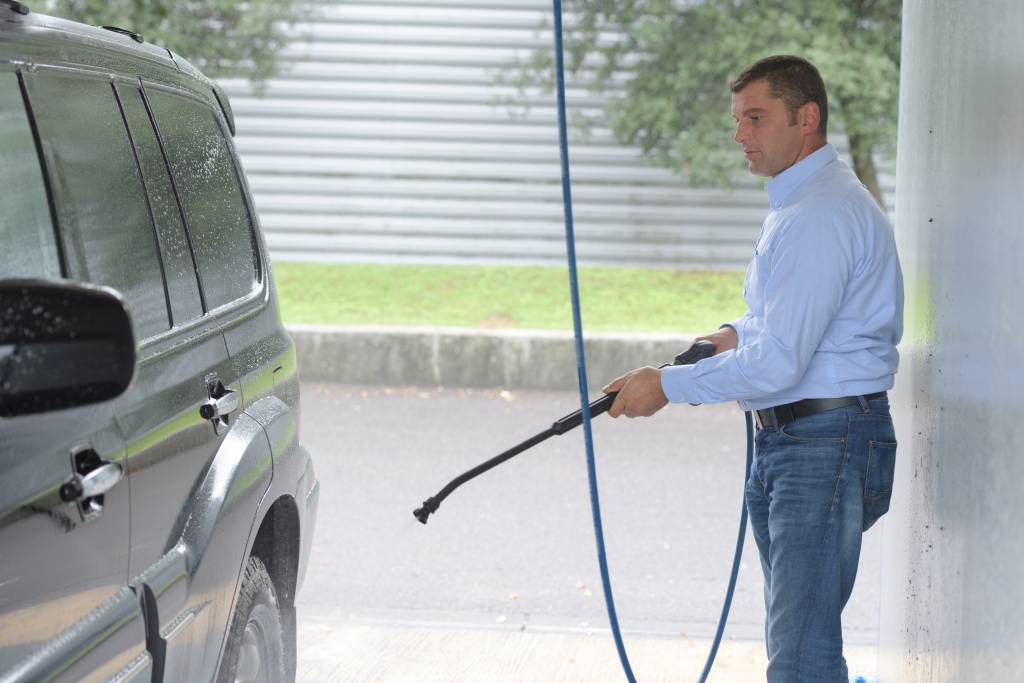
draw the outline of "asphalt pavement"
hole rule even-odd
[[[307,382],[302,387],[301,438],[313,454],[321,487],[320,508],[307,577],[298,597],[301,681],[456,681],[599,680],[594,671],[622,680],[608,628],[597,562],[581,429],[553,438],[463,486],[449,497],[424,527],[411,512],[455,476],[536,433],[579,406],[576,392],[373,387]],[[742,413],[731,404],[695,407],[671,405],[650,419],[596,418],[594,432],[607,551],[620,625],[650,673],[644,680],[695,679],[724,597],[742,501],[745,437]],[[763,588],[754,544],[748,533],[739,580],[716,680],[758,680],[750,672],[763,671]],[[866,535],[857,586],[843,617],[852,675],[872,673],[879,612],[880,550],[884,519]]]

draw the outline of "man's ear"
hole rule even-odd
[[[800,125],[802,134],[811,134],[817,131],[820,123],[820,111],[817,103],[810,101],[801,106],[798,110],[797,120]]]

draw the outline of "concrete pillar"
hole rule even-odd
[[[900,111],[898,149],[896,231],[907,284],[907,328],[894,405],[900,449],[893,509],[885,524],[880,659],[880,681],[1024,682],[1024,310],[1021,287],[1024,268],[1024,4],[1021,0],[904,0]]]

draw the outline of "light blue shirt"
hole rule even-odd
[[[808,398],[830,398],[874,393],[892,388],[899,357],[896,347],[902,336],[903,282],[892,227],[872,196],[829,143],[767,182],[771,210],[765,220],[744,280],[744,295],[749,311],[731,324],[740,338],[737,348],[688,366],[674,366],[662,370],[662,387],[670,402],[709,403],[738,400],[744,410],[760,409]]]

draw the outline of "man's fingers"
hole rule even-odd
[[[617,378],[602,388],[602,393],[610,393],[620,391],[626,380],[629,375],[624,375]]]
[[[607,413],[610,417],[615,418],[619,417],[622,411],[624,405],[624,401],[621,392],[613,402]]]
[[[618,395],[609,409],[608,414],[611,418],[616,418],[624,414],[628,417],[634,417],[634,411],[626,411],[627,403],[634,399],[630,395],[631,391],[631,387],[630,383],[636,374],[643,369],[638,369],[625,374],[617,378],[603,388],[602,391],[608,393],[618,392]]]
[[[694,338],[694,343],[702,341],[708,341],[713,342],[716,356],[720,351],[720,344],[721,338],[715,334],[700,336]]]

